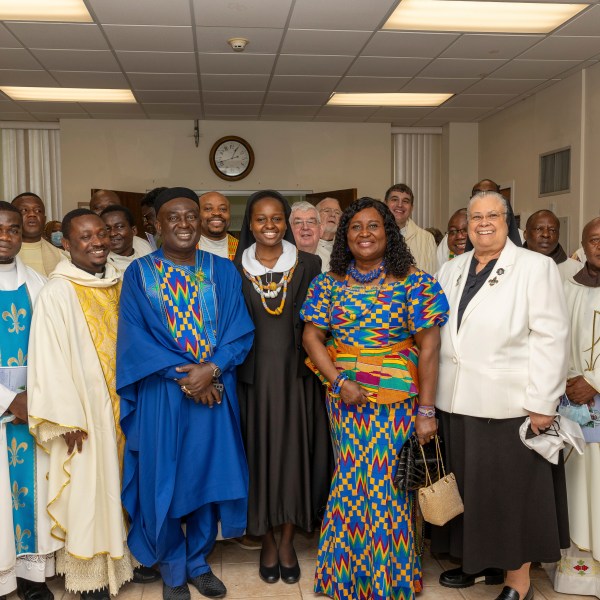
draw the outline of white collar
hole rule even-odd
[[[272,269],[267,268],[256,259],[256,243],[253,244],[243,252],[242,259],[242,265],[245,270],[253,276],[258,276],[266,274],[268,272],[282,272],[289,271],[296,263],[298,252],[296,246],[285,240],[282,240],[283,251]]]

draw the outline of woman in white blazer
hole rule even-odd
[[[455,473],[465,506],[465,514],[452,521],[444,532],[434,531],[433,550],[448,552],[462,561],[462,568],[446,571],[440,577],[440,584],[450,587],[467,587],[484,578],[487,584],[503,582],[503,570],[507,571],[506,584],[496,600],[532,600],[533,594],[529,574],[530,562],[552,562],[560,559],[560,548],[569,546],[564,471],[562,463],[555,467],[522,444],[518,429],[528,415],[534,435],[540,434],[552,424],[560,395],[564,392],[567,366],[569,325],[559,272],[551,258],[521,248],[512,211],[504,198],[496,192],[480,192],[471,199],[468,209],[468,230],[473,249],[443,265],[437,277],[450,303],[450,319],[442,334],[438,390],[436,402],[446,443],[448,468]],[[514,234],[514,243],[509,236],[509,223]]]

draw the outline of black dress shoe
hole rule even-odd
[[[290,567],[286,567],[280,564],[280,572],[282,581],[287,584],[292,584],[296,583],[300,579],[301,571],[298,562],[294,566]]]
[[[141,565],[133,569],[133,583],[144,584],[151,583],[157,581],[162,577],[160,575],[154,568]]]
[[[488,568],[476,574],[467,574],[460,568],[457,568],[445,571],[440,575],[439,582],[442,586],[453,588],[465,588],[473,586],[476,583],[483,582],[487,585],[496,585],[504,583],[504,573],[502,569]]]
[[[189,589],[187,585],[174,586],[174,587],[169,586],[163,582],[163,600],[191,600],[191,595]]]
[[[520,596],[519,592],[513,588],[508,586],[505,586],[499,596],[497,596],[496,600],[519,600]],[[527,593],[522,600],[533,600],[534,594],[533,586],[530,585],[529,589]]]
[[[81,592],[81,600],[110,600],[110,595],[108,587],[97,590]]]
[[[213,574],[211,570],[207,572],[190,579],[190,581],[203,596],[210,598],[221,598],[225,596],[228,591],[222,581]]]
[[[276,564],[275,566],[269,567],[260,564],[259,569],[259,575],[262,580],[267,583],[270,584],[276,583],[280,578],[280,565]]]
[[[17,578],[17,594],[21,600],[53,600],[54,596],[45,582],[36,582],[21,578]]]

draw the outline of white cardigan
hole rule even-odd
[[[465,309],[460,328],[457,332],[457,313],[460,300],[467,278],[473,251],[467,252],[444,264],[437,276],[450,304],[450,319],[441,330],[442,341],[436,406],[443,411],[478,417],[501,419],[526,416],[528,411],[549,415],[555,414],[559,398],[564,393],[568,361],[569,321],[559,272],[554,262],[549,257],[515,246],[509,239],[487,281]]]

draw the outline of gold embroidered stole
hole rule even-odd
[[[95,288],[79,285],[72,282],[87,323],[91,337],[99,359],[112,404],[120,469],[122,475],[125,439],[120,426],[120,399],[116,391],[116,347],[119,301],[121,286],[121,280],[112,287]]]

